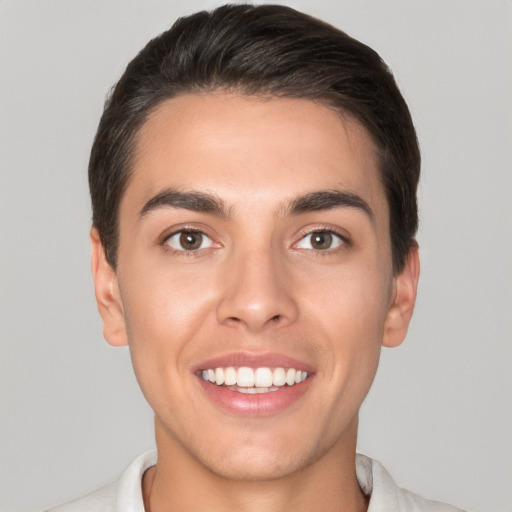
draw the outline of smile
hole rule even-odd
[[[205,398],[215,407],[228,414],[244,417],[263,417],[277,414],[294,409],[302,404],[316,380],[317,370],[315,366],[284,354],[268,352],[255,353],[246,351],[237,351],[216,356],[198,363],[192,370]]]
[[[231,391],[236,391],[241,393],[254,394],[266,393],[280,390],[285,387],[293,386],[306,380],[309,373],[293,368],[288,368],[278,367],[274,368],[264,367],[252,368],[243,366],[238,368],[230,367],[225,368],[221,367],[206,369],[202,370],[201,375],[203,380],[220,386],[224,386]]]

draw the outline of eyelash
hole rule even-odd
[[[301,233],[298,241],[294,242],[292,247],[295,247],[309,236],[319,233],[323,234],[325,233],[333,235],[341,241],[337,247],[324,249],[304,248],[304,250],[311,251],[318,255],[326,256],[341,249],[346,248],[351,246],[351,241],[348,236],[330,226],[321,226]],[[169,245],[169,240],[176,235],[186,233],[198,234],[209,239],[213,245],[215,243],[212,238],[202,229],[195,227],[182,226],[163,236],[160,243],[164,250],[172,252],[174,254],[192,257],[197,255],[201,251],[208,248],[200,248],[188,250],[184,248],[180,249],[176,249]]]
[[[169,245],[169,240],[173,237],[180,234],[187,233],[198,234],[209,239],[214,244],[213,238],[205,232],[205,230],[194,227],[182,226],[177,229],[175,229],[169,233],[166,233],[162,238],[160,244],[166,252],[168,251],[176,255],[191,257],[197,256],[201,251],[208,248],[202,248],[192,249],[188,250],[184,248],[180,249],[176,249]]]
[[[318,255],[323,256],[327,256],[341,249],[350,247],[352,244],[351,239],[345,234],[336,229],[331,226],[320,226],[310,230],[302,232],[298,241],[293,244],[295,246],[305,239],[307,237],[316,233],[327,233],[333,235],[341,240],[341,244],[337,247],[325,249],[305,249],[313,252]]]

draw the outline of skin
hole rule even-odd
[[[104,322],[104,336],[113,346],[129,345],[138,382],[155,413],[158,465],[146,472],[142,487],[147,511],[200,510],[280,511],[285,510],[367,510],[367,501],[357,483],[354,464],[358,411],[377,370],[381,346],[395,346],[403,342],[413,310],[419,272],[417,248],[412,249],[403,272],[393,276],[389,230],[389,212],[370,135],[356,122],[309,100],[267,99],[218,93],[180,96],[160,105],[139,132],[133,172],[120,206],[118,264],[116,272],[107,264],[97,230],[91,230],[92,264],[98,307]],[[217,406],[202,392],[193,368],[207,359],[236,351],[255,353],[276,352],[298,359],[314,369],[307,393],[279,413],[250,417],[228,413]],[[168,189],[208,194],[223,201],[223,214],[166,205],[153,206],[141,213],[150,200]],[[345,205],[291,213],[295,198],[321,191],[337,191],[361,198],[371,211]],[[200,230],[204,235],[199,250],[186,250],[180,243],[180,229]],[[312,244],[311,231],[332,232],[332,247],[325,249]]]

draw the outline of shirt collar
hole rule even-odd
[[[364,494],[370,497],[368,512],[379,512],[383,510],[393,510],[397,502],[396,492],[398,488],[389,474],[380,463],[360,454],[356,454],[356,473],[359,484]],[[129,466],[118,482],[116,489],[116,501],[115,512],[145,512],[144,508],[141,483],[144,472],[157,463],[157,453],[155,449],[141,455]]]

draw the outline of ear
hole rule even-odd
[[[94,226],[91,230],[90,235],[92,249],[91,260],[91,267],[95,290],[96,301],[98,309],[103,321],[103,334],[106,341],[113,346],[123,346],[127,345],[127,339],[123,308],[119,291],[117,276],[115,271],[106,259],[104,249],[97,229]]]
[[[417,289],[420,271],[420,266],[418,248],[416,243],[409,251],[404,268],[401,273],[394,277],[393,290],[393,302],[390,306],[386,318],[384,330],[383,345],[387,347],[395,347],[401,344],[405,338],[413,312],[416,299]]]

